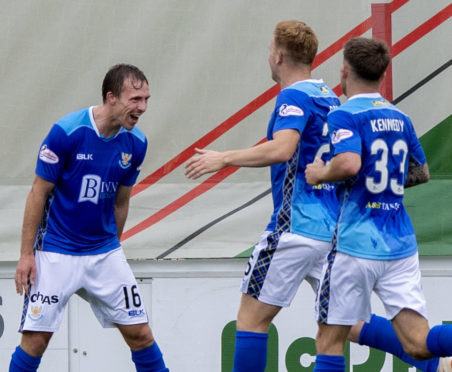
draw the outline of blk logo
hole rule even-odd
[[[76,158],[78,160],[93,160],[93,154],[77,153]]]

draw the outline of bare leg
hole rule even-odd
[[[35,357],[42,356],[44,353],[53,334],[49,332],[39,332],[23,331],[22,336],[20,347],[28,354]]]
[[[241,302],[237,319],[237,330],[266,333],[271,323],[282,307],[266,304],[261,302],[247,294],[242,294]]]
[[[128,325],[116,325],[131,350],[140,350],[150,346],[154,343],[154,340],[151,329],[147,323],[142,324]]]
[[[364,321],[361,321],[359,322],[353,326],[351,328],[348,335],[348,340],[351,342],[358,343],[362,328],[364,324]]]
[[[237,319],[237,327],[234,360],[234,372],[246,372],[250,371],[257,372],[264,372],[267,360],[267,348],[268,330],[272,320],[281,309],[280,307],[266,304],[259,301],[247,294],[243,294],[242,297]]]
[[[153,337],[151,329],[147,323],[131,325],[116,325],[120,331],[131,350],[132,358],[138,372],[145,371],[167,372],[169,371],[166,367],[163,358],[163,356],[158,346]]]
[[[392,323],[395,331],[405,351],[415,359],[422,360],[432,358],[432,356],[429,351],[426,344],[426,339],[430,329],[428,322],[425,318],[415,311],[407,309],[404,309],[393,319]]]
[[[345,343],[351,327],[350,326],[334,325],[319,324],[319,327],[316,339],[317,354],[334,355],[344,355]]]

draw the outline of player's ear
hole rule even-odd
[[[284,58],[284,54],[282,50],[280,48],[277,52],[276,57],[276,62],[277,64],[281,64],[282,63]]]
[[[340,70],[341,78],[345,79],[345,77],[346,79],[349,73],[349,66],[344,62]]]
[[[106,98],[106,103],[113,105],[116,103],[116,99],[117,97],[112,93],[114,92],[109,91],[108,93],[107,91]]]

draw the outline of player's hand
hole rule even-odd
[[[225,164],[223,158],[223,153],[215,151],[195,148],[195,150],[198,156],[191,158],[185,165],[185,174],[187,178],[192,179],[196,179],[203,175],[207,173],[211,173],[219,170],[225,167]]]
[[[29,284],[34,284],[36,276],[36,265],[34,255],[28,255],[24,256],[21,256],[16,269],[15,278],[16,292],[21,295],[25,292],[28,293],[29,291]]]
[[[312,186],[318,185],[322,182],[321,175],[322,177],[322,172],[325,166],[324,162],[319,158],[315,158],[313,163],[307,164],[305,172],[306,182]]]

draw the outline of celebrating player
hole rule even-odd
[[[331,242],[338,211],[335,184],[324,184],[313,187],[306,183],[304,173],[306,165],[318,157],[326,161],[330,158],[328,130],[326,119],[328,112],[339,105],[339,100],[323,81],[311,78],[311,66],[317,51],[318,41],[312,29],[300,21],[285,21],[277,24],[270,46],[268,60],[273,80],[282,87],[268,126],[267,142],[248,149],[220,152],[202,149],[197,149],[198,156],[191,158],[186,165],[186,176],[195,179],[204,174],[216,171],[227,166],[258,167],[271,166],[271,179],[274,210],[270,222],[251,255],[241,288],[243,293],[238,314],[234,363],[234,372],[262,372],[266,367],[268,327],[281,308],[289,306],[301,282],[306,279],[316,292],[321,276],[322,267],[331,248]],[[364,324],[364,329],[369,337],[359,340],[363,343],[373,342],[382,324],[392,331],[391,325],[386,319],[374,316],[371,322]],[[359,322],[350,334],[351,340],[357,342],[360,336],[363,323]],[[408,362],[412,362],[399,347],[397,355]]]
[[[421,360],[452,355],[452,325],[436,326],[430,330],[426,317],[426,306],[421,284],[417,244],[413,227],[403,205],[404,188],[428,181],[429,175],[424,153],[409,117],[387,101],[378,92],[379,84],[390,61],[389,49],[384,42],[365,38],[358,38],[349,40],[344,47],[344,61],[341,71],[341,87],[349,100],[328,115],[328,123],[332,136],[332,159],[327,165],[320,159],[306,166],[306,180],[312,186],[325,182],[346,181],[343,189],[340,213],[331,251],[316,305],[319,327],[316,341],[317,355],[314,371],[345,371],[344,347],[350,327],[361,319],[366,320],[371,318],[370,296],[374,290],[384,304],[386,312],[405,351],[414,358]],[[381,335],[373,346],[385,349],[393,347],[394,333],[390,328],[389,337],[385,337],[387,326],[383,324],[380,330]],[[437,366],[439,371],[451,371],[450,359],[446,358],[438,365],[436,358],[427,370]],[[399,348],[397,341],[394,347]]]
[[[167,372],[160,350],[153,337],[135,278],[127,262],[119,242],[128,213],[130,195],[146,153],[147,141],[143,133],[135,127],[141,115],[145,112],[150,95],[147,78],[136,66],[121,64],[113,67],[107,72],[102,85],[102,104],[71,113],[56,122],[43,142],[39,151],[34,182],[26,202],[23,224],[20,257],[15,276],[16,289],[19,294],[25,292],[24,311],[20,327],[22,338],[11,359],[10,372],[36,371],[52,335],[59,327],[68,300],[75,293],[86,299],[103,327],[117,327],[130,348],[137,371]]]

